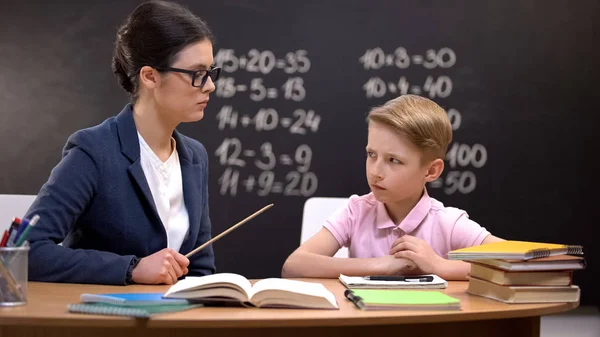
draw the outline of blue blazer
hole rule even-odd
[[[29,218],[35,214],[40,216],[39,222],[30,231],[29,280],[36,281],[108,284],[115,285],[126,285],[126,272],[134,256],[142,258],[167,247],[167,235],[158,213],[140,161],[140,147],[131,104],[127,104],[118,116],[109,118],[99,125],[78,131],[70,136],[63,150],[62,159],[53,170],[25,217]],[[211,226],[208,203],[208,155],[202,144],[175,131],[173,135],[176,141],[182,173],[184,200],[189,216],[189,230],[179,252],[185,254],[211,238]],[[210,245],[190,258],[189,275],[207,275],[215,272],[213,249]]]

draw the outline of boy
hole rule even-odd
[[[366,149],[366,173],[371,193],[361,196],[351,195],[348,205],[328,219],[321,230],[289,256],[282,269],[282,277],[306,277],[337,278],[339,274],[352,275],[385,275],[422,273],[438,275],[446,280],[465,280],[470,270],[470,265],[462,261],[451,261],[444,258],[450,250],[494,242],[503,240],[491,235],[487,230],[468,218],[466,211],[446,206],[427,195],[425,184],[437,179],[443,171],[445,154],[452,137],[452,129],[445,111],[431,100],[413,95],[403,95],[373,109],[368,116],[368,143]],[[331,257],[343,246],[349,247],[349,259]]]

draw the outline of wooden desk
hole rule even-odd
[[[182,312],[161,314],[149,320],[140,320],[124,317],[77,314],[67,313],[67,303],[78,303],[80,293],[141,292],[165,292],[169,286],[144,286],[138,285],[125,287],[71,284],[29,283],[29,302],[27,306],[11,308],[0,308],[0,337],[43,336],[59,336],[63,337],[84,336],[89,337],[102,336],[117,337],[132,336],[136,337],[223,336],[281,336],[316,337],[320,336],[361,337],[372,336],[376,337],[393,336],[427,337],[480,336],[488,337],[501,336],[539,336],[540,316],[563,312],[577,307],[579,303],[525,304],[510,305],[467,294],[467,282],[451,282],[444,292],[461,300],[462,311],[361,311],[343,297],[344,287],[336,280],[308,280],[321,282],[336,295],[341,310],[314,310],[205,307]]]

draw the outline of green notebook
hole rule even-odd
[[[109,315],[124,316],[140,318],[150,318],[153,314],[173,312],[182,311],[201,306],[203,305],[193,304],[145,305],[139,306],[126,306],[103,303],[80,303],[76,304],[68,304],[68,311],[74,313]]]
[[[442,292],[438,291],[410,290],[372,289],[355,289],[353,290],[347,289],[344,294],[346,298],[354,303],[359,308],[363,310],[385,310],[408,309],[413,310],[420,309],[435,310],[460,309],[460,300],[447,295]]]

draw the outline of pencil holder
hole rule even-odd
[[[23,246],[21,247],[0,247],[0,307],[24,305],[27,303],[27,290],[28,268],[28,258],[29,246]]]

